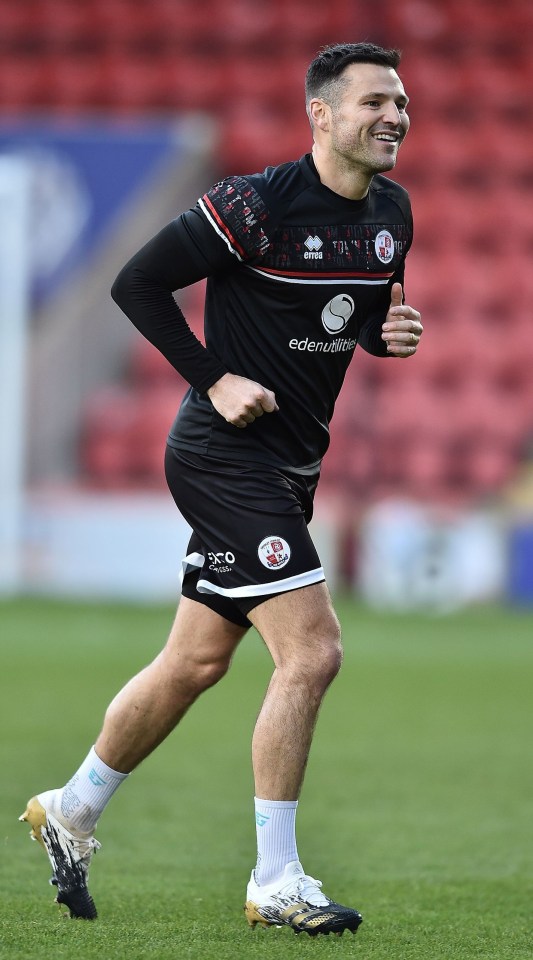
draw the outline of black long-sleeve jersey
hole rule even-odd
[[[334,405],[357,343],[374,355],[387,356],[381,328],[390,304],[390,287],[395,280],[403,284],[405,256],[412,242],[412,219],[409,198],[403,187],[380,175],[374,176],[367,196],[361,200],[344,199],[321,183],[310,154],[296,161],[268,168],[261,174],[229,177],[214,186],[191,209],[170,223],[124,267],[113,286],[112,296],[139,329],[191,384],[169,434],[169,445],[218,458],[264,462],[300,473],[314,472],[327,449]],[[205,391],[226,372],[249,378],[274,391],[280,411],[266,414],[242,430],[228,423],[214,409]],[[205,315],[205,348],[192,333],[171,293],[207,276]]]

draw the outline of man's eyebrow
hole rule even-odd
[[[370,99],[383,99],[388,97],[388,93],[382,91],[377,92],[372,92],[366,93],[362,95],[361,100]],[[404,105],[408,105],[409,99],[406,94],[399,94],[395,99],[396,103],[400,102]]]

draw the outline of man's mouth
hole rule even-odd
[[[373,138],[384,142],[397,143],[400,141],[400,134],[392,132],[379,132],[372,134]]]

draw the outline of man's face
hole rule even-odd
[[[367,63],[352,63],[343,72],[342,77],[346,84],[341,87],[340,101],[331,107],[330,136],[332,149],[345,164],[358,167],[372,174],[392,169],[396,162],[399,147],[409,128],[409,120],[406,110],[408,99],[398,74],[393,68]]]

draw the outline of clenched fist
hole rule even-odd
[[[244,428],[265,413],[271,413],[278,410],[275,395],[272,391],[253,381],[243,377],[227,373],[208,389],[207,393],[215,409],[228,422],[239,428]]]

